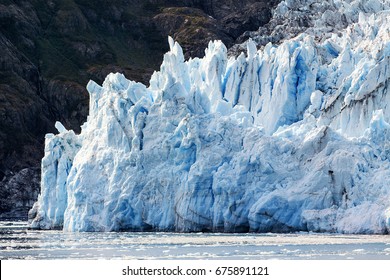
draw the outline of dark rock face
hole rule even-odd
[[[40,173],[38,168],[25,168],[15,174],[10,173],[6,175],[0,183],[0,219],[8,219],[26,217],[33,203],[35,202],[40,190]]]
[[[241,9],[234,13],[228,15],[222,19],[226,32],[234,38],[236,39],[245,32],[248,31],[257,30],[258,27],[268,23],[272,15],[267,2],[261,2],[255,3]]]
[[[162,33],[171,35],[176,40],[180,42],[187,58],[192,57],[201,56],[202,57],[209,41],[217,39],[221,40],[229,47],[236,43],[238,38],[246,32],[255,30],[269,22],[272,16],[271,9],[281,1],[275,0],[246,0],[242,1],[202,0],[194,0],[192,1],[170,1],[177,6],[163,9],[154,19]]]
[[[178,7],[163,8],[162,13],[155,16],[154,19],[162,33],[171,34],[175,40],[179,41],[187,58],[192,57],[202,57],[204,54],[204,50],[210,40],[219,39],[223,41],[228,45],[230,45],[234,42],[233,38],[229,36],[221,26],[217,20],[211,17],[198,8]]]
[[[38,193],[40,166],[40,161],[43,156],[44,134],[55,131],[54,124],[57,119],[68,128],[78,132],[87,115],[88,109],[88,94],[85,87],[89,79],[101,83],[109,72],[120,72],[130,79],[147,83],[153,71],[159,67],[164,53],[168,47],[166,40],[167,35],[171,35],[182,44],[187,57],[203,56],[205,48],[210,40],[221,39],[227,46],[231,46],[246,30],[256,30],[270,19],[272,7],[279,1],[251,0],[238,1],[206,0],[186,0],[182,1],[168,0],[114,0],[110,1],[98,0],[30,0],[3,0],[0,4],[0,195],[1,202],[0,214],[26,217],[27,209],[31,207]],[[28,193],[28,197],[24,197],[23,190]]]

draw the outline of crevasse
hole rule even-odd
[[[204,57],[185,61],[181,47],[170,38],[170,50],[164,57],[160,70],[152,76],[149,87],[127,80],[122,74],[109,74],[101,87],[92,81],[86,86],[90,94],[90,114],[80,134],[76,135],[57,124],[59,134],[46,136],[45,156],[42,161],[42,193],[30,213],[32,228],[62,228],[66,231],[113,231],[126,230],[260,232],[319,231],[353,233],[389,233],[390,215],[389,123],[390,31],[390,13],[386,10],[368,17],[361,14],[357,23],[350,24],[340,36],[334,35],[320,42],[312,36],[304,33],[277,46],[269,44],[259,51],[250,40],[247,53],[228,59],[226,47],[220,41],[210,42]]]

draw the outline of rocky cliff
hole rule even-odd
[[[109,72],[120,72],[132,80],[147,82],[152,72],[160,65],[163,53],[167,50],[166,37],[168,33],[181,43],[187,57],[202,55],[204,48],[210,39],[221,39],[228,47],[233,45],[245,31],[255,31],[270,20],[272,7],[280,1],[251,0],[239,1],[200,0],[186,1],[150,0],[114,0],[110,1],[98,0],[33,0],[29,1],[9,0],[1,0],[0,5],[0,208],[0,217],[25,217],[38,192],[40,177],[40,161],[43,156],[44,134],[54,131],[54,122],[59,119],[65,126],[78,132],[80,126],[85,120],[88,109],[88,95],[84,87],[91,78],[100,84]]]

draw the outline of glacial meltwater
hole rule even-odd
[[[277,234],[272,233],[262,234],[249,233],[245,234],[203,233],[109,232],[93,232],[71,233],[54,230],[47,231],[29,230],[26,222],[2,221],[0,225],[0,259],[139,259],[143,260],[152,259],[239,259],[243,260],[266,259],[286,259],[290,260],[305,259],[325,259],[329,260],[340,259],[390,259],[390,235],[349,235],[309,233]]]

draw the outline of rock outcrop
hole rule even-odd
[[[15,174],[10,172],[3,179],[0,183],[0,210],[2,214],[0,214],[0,219],[11,219],[27,217],[28,212],[31,208],[31,206],[35,201],[40,191],[40,173],[38,168],[25,168]]]

